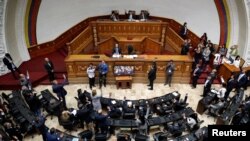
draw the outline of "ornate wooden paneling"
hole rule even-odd
[[[162,48],[162,44],[159,42],[153,40],[149,38],[147,38],[143,41],[145,41],[145,45],[144,49],[145,49],[144,53],[147,54],[161,54]]]
[[[167,27],[166,40],[171,46],[174,50],[180,54],[181,52],[181,46],[184,42],[184,41],[171,27]]]
[[[114,74],[113,70],[114,66],[119,65],[126,66],[134,66],[135,70],[135,74],[133,76],[133,82],[147,82],[147,72],[152,64],[153,61],[155,61],[157,65],[157,82],[164,82],[165,80],[165,73],[166,65],[171,59],[174,60],[176,67],[173,78],[173,81],[177,83],[189,83],[190,79],[191,68],[192,60],[191,58],[187,56],[175,55],[145,55],[137,56],[139,57],[134,59],[118,58],[110,58],[104,55],[99,55],[99,58],[95,58],[94,59],[92,55],[70,55],[65,59],[66,64],[70,83],[78,83],[84,81],[82,80],[86,80],[87,83],[86,67],[87,68],[90,62],[97,66],[103,59],[109,65],[108,80],[108,81],[113,83],[114,81]],[[81,78],[83,79],[78,79]]]
[[[93,42],[93,36],[91,28],[89,26],[75,38],[70,42],[68,43],[67,44],[69,52],[69,54],[78,54],[83,50],[91,43]]]
[[[96,27],[98,37],[99,41],[103,39],[106,39],[113,36],[129,36],[133,37],[140,36],[147,36],[158,41],[160,41],[161,38],[162,28],[167,24],[160,21],[144,22],[131,22],[121,21],[117,22],[109,21],[95,21],[97,22],[92,22],[92,26]]]

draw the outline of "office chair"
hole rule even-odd
[[[93,136],[93,132],[90,130],[86,130],[78,134],[79,136],[80,138],[81,136],[81,139],[85,140],[83,139],[91,140]]]
[[[117,141],[131,141],[131,138],[129,134],[119,133],[117,135]]]
[[[147,135],[137,134],[135,136],[135,141],[147,141],[149,138]]]
[[[124,113],[123,115],[123,119],[135,119],[135,113]]]
[[[166,141],[168,136],[170,135],[167,133],[162,132],[158,132],[153,135],[154,141]]]
[[[95,135],[95,141],[107,141],[107,134],[98,133],[96,134]]]

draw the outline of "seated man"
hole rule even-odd
[[[111,15],[110,17],[112,21],[118,21],[119,17],[118,18],[119,14],[118,11],[113,11],[112,10]]]
[[[146,21],[148,19],[149,13],[149,12],[145,10],[141,10],[140,17],[140,21]]]
[[[186,122],[189,128],[190,128],[190,130],[193,130],[197,124],[198,122],[197,122],[197,119],[195,119],[195,118],[190,116],[189,117],[186,117],[186,115],[185,114],[183,114],[183,119],[185,119],[186,120]],[[197,115],[196,116],[197,116]],[[197,117],[196,118],[197,118]]]
[[[128,15],[128,21],[134,21],[134,19],[135,11],[133,11],[129,10],[128,13],[125,9],[125,15]]]
[[[167,131],[171,133],[172,135],[172,136],[176,137],[181,135],[184,130],[182,129],[185,129],[184,124],[181,122],[176,122],[172,124],[167,124],[166,127]]]
[[[225,102],[224,99],[219,99],[218,103],[212,104],[208,106],[209,108],[209,113],[216,114],[214,115],[219,115],[219,111],[225,106]]]
[[[133,46],[131,45],[129,45],[127,46],[128,54],[129,55],[133,54]]]
[[[114,119],[120,118],[122,114],[122,111],[117,107],[115,106],[117,105],[111,105],[107,107],[109,112],[110,117]]]
[[[118,44],[115,44],[115,48],[114,46],[112,54],[115,55],[121,55],[121,49]]]

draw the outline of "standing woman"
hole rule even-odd
[[[103,95],[99,96],[101,95],[97,95],[97,93],[95,89],[93,90],[92,91],[92,101],[93,109],[96,111],[102,110],[102,108],[100,100],[102,96]]]
[[[94,88],[95,86],[95,71],[96,67],[92,65],[94,64],[90,63],[89,67],[87,69],[87,73],[89,80],[89,86],[91,90],[93,86]]]

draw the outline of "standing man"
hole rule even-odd
[[[212,83],[211,76],[208,76],[206,81],[205,82],[204,86],[203,95],[202,96],[204,97],[210,92]]]
[[[17,79],[19,78],[17,76],[16,78],[15,71],[17,71],[20,75],[20,72],[18,68],[17,68],[13,62],[12,58],[9,53],[5,53],[5,55],[3,59],[3,62],[11,72],[14,78]]]
[[[237,81],[236,88],[238,92],[240,89],[240,88],[244,87],[244,86],[247,82],[247,78],[246,73],[245,75],[246,70],[241,70],[241,71],[237,79]]]
[[[64,79],[64,82],[62,84],[58,84],[58,81],[57,80],[53,80],[52,83],[52,89],[54,93],[56,93],[59,100],[62,101],[63,105],[64,108],[67,109],[65,96],[67,95],[67,91],[64,89],[64,85],[67,83],[67,79],[65,75],[63,75]]]
[[[108,65],[104,62],[106,61],[102,61],[98,66],[99,76],[99,88],[101,88],[103,83],[104,87],[106,87],[106,79],[108,71]]]
[[[153,90],[153,82],[156,78],[156,66],[154,62],[152,65],[153,66],[151,66],[149,71],[148,72],[149,85],[147,86],[150,86],[149,90]]]
[[[164,85],[170,84],[169,85],[170,88],[171,86],[172,78],[175,67],[174,62],[173,64],[173,60],[169,60],[171,61],[167,64],[166,71],[166,80]]]
[[[227,84],[225,96],[224,98],[226,102],[228,97],[229,97],[230,93],[235,87],[236,83],[235,82],[235,77],[233,73],[231,76],[227,81]]]
[[[192,86],[193,90],[195,87],[196,89],[197,81],[201,73],[201,70],[199,64],[197,64],[195,70],[193,71],[192,82]]]
[[[92,65],[94,64],[90,63],[89,67],[87,69],[87,73],[89,80],[89,86],[91,90],[93,86],[94,88],[95,86],[95,71],[96,67]]]
[[[186,39],[187,37],[186,38],[188,30],[187,27],[187,23],[185,21],[182,27],[181,26],[180,34],[183,39]]]
[[[55,78],[54,71],[54,66],[52,62],[47,58],[45,58],[45,62],[44,66],[48,74],[50,82],[51,80],[52,82]]]

